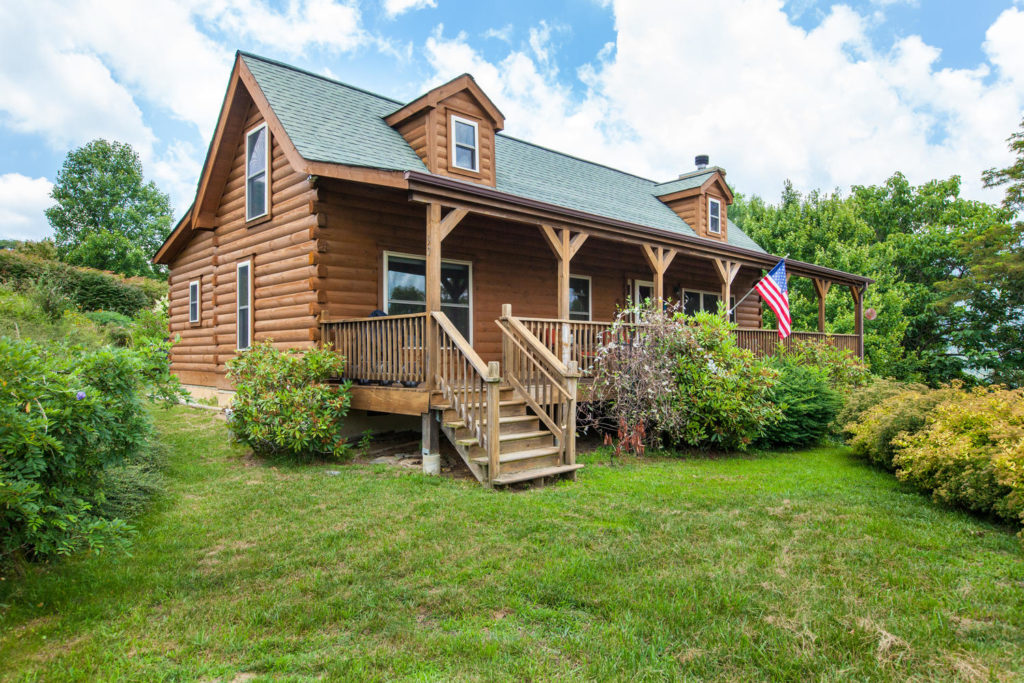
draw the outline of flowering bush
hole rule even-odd
[[[1010,390],[997,387],[989,389],[978,387],[968,392],[955,388],[945,391],[922,429],[912,434],[905,433],[896,437],[893,463],[899,478],[931,493],[936,501],[998,516],[1024,525],[1024,389]]]
[[[349,404],[349,384],[329,384],[328,380],[340,376],[344,367],[344,358],[329,349],[313,349],[306,351],[279,351],[269,343],[259,343],[228,362],[229,377],[235,384],[236,393],[231,408],[229,425],[236,438],[262,454],[287,455],[298,459],[321,458],[343,458],[349,453],[341,433],[342,419],[347,415]]]
[[[734,326],[721,315],[701,312],[691,317],[683,315],[676,306],[661,310],[643,306],[633,306],[620,312],[596,355],[594,371],[595,394],[609,397],[605,425],[594,419],[603,428],[633,435],[642,434],[649,443],[665,442],[706,448],[725,449],[746,448],[762,433],[766,425],[778,420],[779,412],[769,398],[777,374],[765,363],[738,346],[732,331]]]
[[[166,357],[162,366],[131,350],[107,348],[93,351],[50,344],[45,346],[0,336],[0,557],[21,554],[33,557],[67,554],[85,546],[94,550],[125,545],[130,529],[124,520],[105,516],[97,510],[106,500],[103,471],[135,460],[148,445],[150,426],[141,397],[148,391],[174,401],[178,394],[174,382],[164,382]]]

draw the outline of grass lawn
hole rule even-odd
[[[272,467],[246,457],[210,412],[180,408],[155,413],[170,450],[170,493],[142,521],[132,556],[81,557],[0,583],[0,678],[6,680],[200,680],[407,679],[423,680],[582,679],[1021,679],[1024,675],[1024,551],[1010,530],[943,508],[834,448],[750,458],[633,461],[613,467],[592,460],[575,483],[513,493],[382,466]]]

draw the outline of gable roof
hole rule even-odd
[[[427,172],[424,163],[397,131],[389,126],[384,119],[404,107],[401,102],[256,55],[240,52],[239,56],[253,76],[260,90],[300,155],[309,161],[385,170]],[[663,184],[498,133],[495,137],[496,187],[498,191],[608,218],[641,225],[695,238],[694,230],[657,197],[666,193]],[[726,240],[731,244],[761,252],[765,251],[731,222]]]
[[[465,73],[433,89],[427,93],[390,114],[385,119],[389,126],[396,126],[426,109],[436,107],[439,102],[457,93],[465,91],[477,102],[490,119],[496,131],[504,129],[504,116],[494,103],[479,86],[471,74]]]

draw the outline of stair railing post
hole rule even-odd
[[[487,418],[486,428],[487,436],[486,441],[488,453],[488,478],[491,483],[500,475],[500,364],[496,361],[490,361],[488,365],[488,375],[486,379],[487,387],[487,406],[486,410]]]
[[[564,422],[564,465],[574,465],[576,457],[576,413],[578,380],[580,375],[577,361],[570,360],[567,364],[566,383],[569,396],[567,400],[566,414]]]

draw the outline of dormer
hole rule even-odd
[[[698,236],[727,242],[728,224],[727,216],[728,206],[733,202],[733,195],[725,180],[725,170],[719,167],[708,167],[708,155],[700,155],[695,158],[696,170],[681,175],[675,180],[655,185],[655,194],[690,226]]]
[[[469,74],[464,74],[434,89],[385,117],[385,121],[402,135],[431,172],[491,186],[495,186],[495,133],[503,129],[505,120],[502,114]]]

